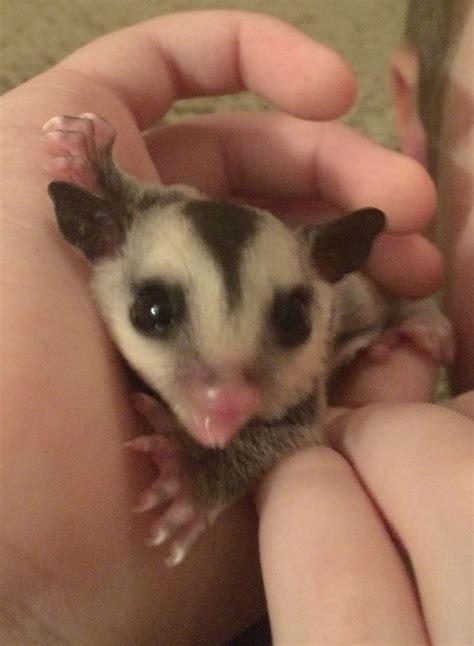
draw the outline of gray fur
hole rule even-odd
[[[155,206],[162,208],[167,205],[185,199],[185,193],[179,185],[169,190],[157,185],[139,183],[121,171],[115,164],[111,156],[107,155],[102,158],[97,166],[97,182],[102,194],[108,197],[111,203],[119,205],[130,213],[141,212]]]
[[[224,504],[241,496],[281,457],[294,452],[309,444],[323,441],[321,430],[325,412],[325,396],[323,386],[317,382],[312,392],[286,411],[279,419],[270,420],[256,419],[247,424],[230,444],[222,450],[209,450],[202,452],[196,462],[202,466],[197,472],[197,481],[201,499],[210,506]]]

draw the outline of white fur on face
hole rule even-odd
[[[310,284],[312,275],[308,260],[293,234],[280,222],[262,211],[256,233],[249,241],[242,253],[240,271],[242,297],[235,307],[229,308],[222,273],[205,244],[196,234],[189,219],[173,204],[156,213],[145,214],[138,219],[130,232],[122,255],[102,261],[96,267],[93,288],[100,309],[123,355],[148,384],[163,396],[184,424],[189,413],[186,398],[179,376],[192,362],[199,361],[211,367],[226,365],[256,368],[262,382],[263,406],[260,416],[273,417],[280,415],[303,396],[311,392],[316,377],[321,375],[325,365],[332,289],[324,284],[318,285],[312,310],[313,330],[310,339],[302,346],[289,350],[276,345],[267,321],[275,290]],[[143,281],[164,280],[183,289],[186,297],[187,317],[181,329],[171,338],[163,340],[146,337],[131,324],[129,314],[134,297],[132,288]]]

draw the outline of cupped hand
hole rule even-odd
[[[432,184],[421,167],[393,152],[385,150],[343,126],[325,121],[340,116],[354,101],[355,82],[351,71],[336,54],[270,17],[232,12],[198,12],[164,17],[113,33],[79,50],[58,65],[7,94],[2,100],[3,196],[1,244],[1,362],[3,481],[2,573],[18,631],[27,626],[36,639],[45,640],[48,629],[76,642],[129,643],[137,639],[172,643],[179,625],[184,639],[220,641],[248,622],[261,608],[261,592],[254,580],[256,553],[253,518],[244,504],[233,510],[179,571],[164,572],[160,555],[141,547],[142,526],[129,513],[134,497],[149,475],[144,464],[131,464],[121,445],[137,430],[138,422],[129,409],[127,377],[97,318],[87,290],[87,265],[63,243],[55,228],[39,142],[42,124],[55,114],[99,113],[118,129],[117,159],[125,170],[147,181],[187,182],[219,197],[261,199],[287,211],[291,202],[307,213],[322,200],[341,212],[370,204],[387,211],[390,233],[375,247],[369,269],[384,287],[397,294],[416,295],[432,290],[440,278],[439,254],[418,233],[430,218],[434,200]],[[238,92],[247,89],[269,100],[281,112],[264,114],[214,114],[144,133],[180,98]],[[28,608],[28,618],[18,615],[17,608]]]

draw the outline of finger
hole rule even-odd
[[[74,53],[61,63],[60,67],[91,76],[109,87],[126,102],[141,128],[149,127],[165,114],[177,98],[238,92],[247,89],[270,101],[280,108],[301,117],[324,119],[341,115],[351,106],[355,95],[355,81],[352,72],[335,52],[315,42],[294,28],[268,16],[234,11],[201,11],[163,16],[108,35]]]
[[[346,418],[346,423],[335,429],[332,435],[333,442],[354,466],[369,493],[406,549],[415,574],[421,603],[432,641],[437,644],[452,643],[472,643],[472,568],[473,511],[472,444],[474,424],[464,416],[445,407],[426,404],[396,404],[367,407]]]
[[[293,224],[314,219],[324,203],[323,211],[328,213],[328,201],[338,212],[347,211],[370,204],[377,206],[387,213],[389,229],[398,232],[418,231],[428,222],[433,211],[435,196],[432,182],[422,167],[403,156],[380,147],[363,136],[337,124],[321,124],[305,122],[282,114],[216,114],[198,118],[194,121],[171,125],[150,133],[146,142],[164,183],[184,182],[194,185],[214,197],[238,195],[264,196],[265,200],[255,200],[274,212],[283,213],[286,220]],[[442,275],[442,257],[433,244],[418,235],[407,236],[384,235],[376,242],[367,270],[384,291],[407,298],[420,298],[433,292],[439,285]],[[347,142],[343,155],[341,149],[343,140]],[[293,210],[298,212],[299,218],[294,216]]]
[[[440,252],[430,241],[418,234],[402,236],[383,234],[375,242],[365,270],[384,292],[393,296],[411,299],[419,299],[430,295],[438,289],[442,281],[444,260]]]
[[[312,447],[281,462],[266,479],[257,499],[260,516],[260,539],[261,561],[273,636],[275,643],[340,644],[373,643],[425,643],[423,625],[417,607],[416,597],[396,551],[379,517],[347,462],[334,452],[324,447]]]
[[[462,394],[451,400],[448,405],[455,410],[461,413],[473,421],[474,421],[474,390],[470,391]]]
[[[401,343],[392,350],[386,360],[380,363],[369,360],[363,353],[341,373],[331,389],[331,403],[357,408],[371,403],[392,402],[427,402],[432,401],[439,373],[439,365],[429,357],[416,351],[409,343]],[[386,388],[389,382],[391,388]]]
[[[380,208],[387,214],[389,230],[398,233],[417,232],[428,223],[433,213],[435,198],[433,183],[422,166],[407,157],[381,147],[348,127],[334,123],[315,123],[280,114],[270,113],[218,113],[157,129],[147,136],[147,145],[164,183],[184,182],[196,186],[208,194],[221,197],[240,196],[285,200],[320,199],[345,212],[370,205]]]

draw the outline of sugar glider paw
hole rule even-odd
[[[442,365],[448,365],[453,362],[455,354],[455,343],[452,325],[448,318],[433,305],[425,303],[412,303],[406,305],[401,311],[398,321],[394,326],[383,331],[367,348],[367,354],[370,359],[377,362],[385,361],[389,356],[391,352],[400,342],[407,341],[413,345],[415,349],[429,357],[434,361]]]
[[[49,120],[43,127],[43,133],[42,141],[48,157],[44,164],[44,168],[54,180],[67,181],[95,193],[100,193],[100,164],[110,156],[116,135],[114,128],[106,121],[97,115],[90,113],[83,113],[79,117],[63,116],[56,116]]]
[[[200,501],[196,492],[195,477],[191,462],[179,441],[162,429],[163,413],[159,404],[150,396],[141,393],[134,396],[134,406],[145,418],[156,432],[152,435],[140,436],[128,442],[126,446],[133,450],[149,454],[158,467],[159,476],[147,490],[141,494],[134,509],[137,514],[154,510],[158,517],[152,524],[150,535],[146,542],[153,547],[169,543],[169,554],[166,560],[167,565],[172,566],[179,564],[199,538],[216,518],[220,510],[210,510]]]

